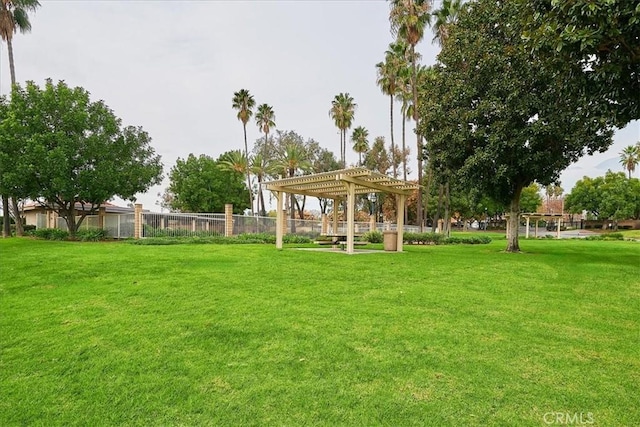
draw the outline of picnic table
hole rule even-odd
[[[340,234],[329,234],[319,236],[323,239],[316,240],[315,243],[319,245],[330,245],[335,248],[339,247],[344,250],[346,246],[347,242],[347,233],[342,233]],[[354,241],[354,245],[362,245],[366,244],[366,242]],[[354,234],[354,237],[361,237],[363,234]]]

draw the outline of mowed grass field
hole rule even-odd
[[[406,246],[406,252],[352,255],[287,249],[279,251],[270,245],[206,245],[140,246],[123,243],[84,243],[0,239],[0,425],[141,425],[189,425],[464,426],[538,426],[570,420],[598,426],[632,426],[640,424],[640,247],[639,242],[521,240],[522,254],[503,254],[504,240],[476,246]]]

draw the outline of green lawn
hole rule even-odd
[[[504,240],[478,246],[407,246],[405,253],[348,255],[286,249],[278,252],[272,245],[208,245],[140,246],[123,243],[80,243],[6,239],[0,241],[0,425],[233,425],[324,425],[543,426],[565,413],[600,426],[637,426],[640,419],[640,242],[521,240],[522,254],[503,254]]]

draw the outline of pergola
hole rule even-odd
[[[334,200],[333,219],[333,231],[337,233],[338,219],[338,212],[336,208],[341,200],[347,200],[347,219],[346,252],[350,254],[354,253],[354,225],[355,195],[366,194],[374,192],[397,194],[397,251],[402,253],[404,209],[406,197],[419,187],[418,185],[384,175],[361,167],[357,167],[310,175],[282,179],[264,183],[266,189],[274,192],[277,202],[276,248],[281,249],[283,245],[283,205],[284,193],[297,194]]]
[[[556,221],[557,225],[556,238],[560,239],[560,235],[561,223],[563,218],[563,214],[541,213],[522,213],[521,216],[526,219],[526,238],[529,238],[530,221],[533,219],[535,222],[535,237],[537,237],[538,225],[539,220],[544,219],[544,220],[551,219]]]

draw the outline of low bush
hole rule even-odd
[[[404,241],[408,244],[429,244],[434,245],[443,244],[445,237],[443,234],[433,233],[414,233],[410,232],[408,233],[404,233]]]
[[[102,229],[86,229],[84,230],[80,230],[76,232],[76,236],[77,240],[84,241],[101,241],[106,239],[109,237],[107,231]]]
[[[492,241],[490,237],[482,235],[477,236],[461,237],[455,236],[447,237],[443,234],[435,233],[404,233],[404,242],[408,244],[427,244],[431,245],[452,244],[487,244]]]
[[[624,240],[624,235],[621,233],[606,233],[602,234],[596,234],[588,236],[584,239],[589,240]]]
[[[67,231],[59,229],[53,228],[40,228],[42,229],[37,229],[32,232],[33,236],[40,239],[49,240],[55,240],[59,241],[68,239],[69,235]]]
[[[472,236],[468,237],[449,237],[443,240],[445,244],[488,244],[492,241],[490,237],[486,236]]]
[[[135,240],[129,240],[130,243],[138,245],[164,245],[187,244],[275,244],[276,239],[275,235],[265,233],[249,234],[248,233],[229,237],[219,236],[196,236],[174,237],[151,237]],[[283,236],[283,243],[293,243],[297,244],[304,243],[309,243],[312,241],[308,237],[289,234]]]
[[[383,236],[382,232],[376,230],[372,230],[368,232],[367,232],[362,235],[361,240],[366,241],[370,243],[382,243],[383,241]]]

